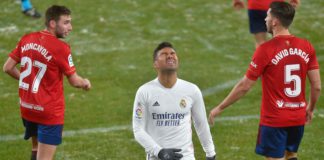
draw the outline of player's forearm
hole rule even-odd
[[[80,77],[79,77],[72,83],[71,84],[72,86],[76,88],[84,88],[86,84],[86,83],[85,79],[84,79]]]
[[[10,56],[5,63],[3,67],[3,71],[12,77],[18,80],[19,80],[20,74],[19,70],[16,67],[16,65],[19,63],[17,62],[13,59]]]
[[[320,95],[321,89],[321,85],[319,84],[315,84],[317,85],[312,85],[311,88],[309,102],[308,108],[311,112],[312,111],[315,109],[315,105]]]
[[[146,152],[157,157],[159,152],[162,148],[154,141],[150,135],[149,135],[141,128],[134,126],[133,129],[135,140],[144,148]]]
[[[314,69],[316,70],[311,70],[307,73],[310,83],[310,94],[308,108],[309,111],[313,111],[315,107],[315,103],[316,103],[320,95],[321,87],[321,82],[319,69]]]
[[[20,74],[19,70],[15,67],[14,68],[8,69],[4,68],[3,71],[12,77],[17,80],[19,80]]]
[[[205,114],[203,115],[197,115],[193,117],[194,122],[194,126],[198,137],[203,148],[205,152],[207,157],[211,157],[215,155],[216,154],[214,145],[211,134],[207,119],[205,115]]]
[[[69,83],[74,87],[78,88],[82,88],[86,90],[90,89],[91,87],[90,81],[87,79],[81,77],[75,73],[75,74],[72,75],[68,77]]]
[[[242,97],[250,90],[250,86],[245,85],[242,79],[239,83],[237,83],[228,96],[224,99],[220,105],[219,105],[222,110],[234,103]]]

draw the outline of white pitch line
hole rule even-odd
[[[217,93],[218,93],[225,90],[226,89],[233,87],[240,79],[235,79],[237,80],[231,80],[225,83],[211,87],[206,89],[202,91],[202,93],[204,97],[207,96]]]
[[[239,121],[246,120],[255,119],[259,119],[259,115],[246,115],[242,116],[233,116],[223,117],[215,118],[216,123],[218,120],[218,122],[225,121]]]
[[[213,44],[209,42],[209,41],[205,39],[200,36],[196,36],[197,40],[204,45],[205,45],[205,47],[209,50],[216,50]]]
[[[10,26],[0,28],[0,32],[5,33],[9,33],[18,32],[19,31],[17,27],[18,26],[12,25]]]

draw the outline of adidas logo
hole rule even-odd
[[[160,106],[160,105],[157,100],[152,106]]]

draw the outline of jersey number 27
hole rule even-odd
[[[22,73],[21,71],[19,82],[19,88],[26,90],[28,90],[30,84],[23,82],[23,79],[27,77],[31,74],[33,66],[39,68],[39,70],[33,81],[32,86],[32,93],[37,93],[39,88],[40,83],[46,71],[47,67],[47,65],[35,60],[36,61],[32,62],[32,59],[28,57],[24,56],[26,57],[22,57],[21,63],[21,67],[24,67],[26,64],[26,71],[25,69]]]

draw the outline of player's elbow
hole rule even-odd
[[[250,89],[252,87],[248,86],[242,86],[241,89],[242,92],[247,93]]]
[[[240,88],[241,92],[247,93],[245,92],[247,92],[252,88],[255,83],[255,81],[251,80],[246,77],[244,77],[239,83]]]
[[[133,129],[133,132],[135,140],[138,142],[140,141],[142,137],[141,136],[141,131],[138,129]]]
[[[321,85],[320,84],[313,87],[313,89],[314,91],[320,93],[321,91]]]
[[[242,82],[240,86],[241,93],[242,92],[244,92],[245,93],[249,91],[252,87],[252,85],[248,84],[250,83]]]
[[[8,68],[5,64],[3,67],[3,72],[4,72],[8,74],[11,70],[12,69]]]
[[[321,81],[319,80],[317,81],[313,81],[311,84],[311,89],[316,92],[320,92],[321,90]]]

